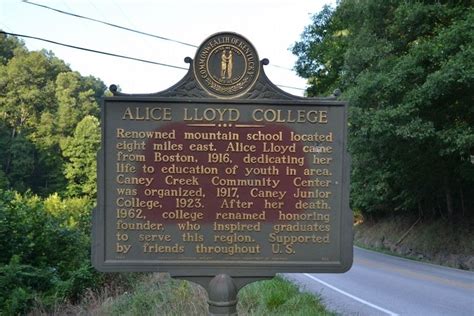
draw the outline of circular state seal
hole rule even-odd
[[[254,84],[258,77],[260,69],[258,56],[256,51],[252,44],[245,38],[237,34],[229,32],[224,32],[213,35],[205,40],[198,49],[193,64],[195,76],[202,88],[212,95],[219,98],[235,98],[247,92]]]

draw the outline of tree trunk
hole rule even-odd
[[[419,217],[423,217],[423,209],[421,201],[418,201],[418,207]]]
[[[463,219],[465,215],[465,209],[464,196],[463,192],[462,187],[461,185],[459,189],[460,197],[461,206],[462,214]]]
[[[9,150],[7,160],[5,166],[5,173],[7,176],[10,170],[10,166],[12,161],[12,157],[11,150]],[[10,147],[11,149],[11,144],[16,136],[16,129],[14,128],[13,127],[10,139]]]
[[[453,219],[454,211],[452,194],[450,189],[448,183],[447,177],[445,175],[444,182],[444,188],[446,201],[446,205],[448,213],[448,219],[451,220]]]

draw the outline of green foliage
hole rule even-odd
[[[98,102],[105,90],[105,84],[93,77],[82,77],[78,72],[72,72],[66,64],[48,51],[29,52],[20,41],[13,37],[0,34],[0,254],[0,309],[7,315],[25,313],[38,301],[46,307],[51,306],[61,300],[77,300],[85,289],[100,285],[103,277],[90,266],[90,226],[91,210],[94,204],[96,173],[95,159],[100,139],[99,122],[97,118],[99,111]],[[67,192],[70,198],[60,197]]]
[[[39,268],[29,265],[21,264],[19,256],[13,256],[8,265],[0,265],[0,306],[6,315],[13,315],[19,313],[26,313],[29,309],[31,304],[38,292],[43,291],[47,291],[52,287],[53,281],[57,277],[52,269],[44,268]]]
[[[336,22],[329,23],[332,19],[335,10],[326,5],[321,12],[313,16],[313,24],[306,27],[302,37],[302,41],[295,43],[293,49],[293,53],[298,55],[296,69],[299,75],[308,79],[311,86],[307,91],[309,95],[316,95],[315,86],[325,92],[331,93],[335,88],[340,88],[338,75],[341,70],[343,60],[339,58],[346,46],[345,39],[347,36],[347,30],[342,28],[340,24]],[[326,36],[330,32],[332,36]]]
[[[135,277],[136,281],[131,290],[113,299],[108,298],[103,304],[99,313],[110,315],[204,315],[208,314],[207,294],[203,288],[193,283],[185,281],[172,279],[162,273],[140,275]],[[310,315],[334,315],[325,310],[319,299],[311,293],[300,292],[297,286],[279,277],[270,280],[252,283],[239,291],[237,311],[239,315],[299,315],[303,316]]]
[[[67,180],[64,175],[65,159],[59,145],[73,135],[78,123],[87,116],[98,116],[99,112],[98,102],[105,90],[105,85],[99,80],[93,77],[82,77],[79,73],[71,71],[67,65],[48,51],[28,52],[21,43],[13,37],[1,35],[0,42],[0,186],[23,192],[29,190],[47,197],[49,193],[65,191]]]
[[[71,195],[79,195],[84,194],[93,197],[96,193],[96,157],[97,151],[100,145],[100,131],[98,119],[92,116],[86,116],[76,127],[73,137],[69,137],[62,143],[61,147],[63,151],[63,155],[69,160],[65,167],[65,177],[69,180],[68,191]]]
[[[15,37],[9,36],[4,35],[6,34],[0,34],[0,64],[4,65],[13,57],[15,49],[16,50],[26,50],[25,46],[20,41],[20,40]]]
[[[344,0],[334,9],[326,8],[314,17],[313,24],[306,28],[300,41],[294,45],[293,52],[299,57],[295,69],[312,84],[308,95],[327,95],[336,87],[343,88],[343,98],[349,101],[350,107],[349,145],[352,156],[351,205],[366,214],[376,215],[394,211],[421,212],[431,216],[444,216],[451,219],[466,216],[474,209],[474,166],[469,159],[474,153],[474,109],[472,105],[474,74],[474,9],[468,1],[448,2],[419,2],[362,0]]]
[[[97,286],[101,278],[92,268],[90,264],[90,241],[88,225],[89,221],[83,220],[89,217],[92,206],[92,201],[84,198],[61,199],[55,194],[44,201],[39,197],[29,194],[23,196],[13,191],[0,191],[0,251],[2,255],[0,259],[0,309],[7,311],[11,314],[22,313],[31,306],[32,300],[39,298],[46,304],[55,302],[61,299],[77,299],[84,289]]]
[[[87,210],[93,209],[93,201],[87,197],[71,197],[67,199],[63,199],[56,193],[55,193],[44,199],[44,208],[46,212],[56,218],[60,222],[63,227],[78,229],[85,234],[90,234],[91,213]]]
[[[317,296],[310,293],[301,292],[296,285],[280,277],[276,277],[271,280],[256,282],[246,286],[239,293],[239,315],[305,315],[333,315],[327,312],[321,304]]]
[[[61,224],[61,222],[45,211],[43,202],[38,196],[24,196],[10,191],[0,192],[0,218],[2,219],[0,223],[0,237],[2,241],[0,246],[0,250],[3,255],[0,263],[6,263],[15,255],[19,257],[21,261],[36,266],[53,266],[58,269],[60,273],[76,268],[79,264],[74,260],[80,260],[85,257],[87,250],[84,246],[88,240],[77,231]],[[69,260],[67,264],[61,263],[65,255]],[[82,212],[90,211],[86,209]]]
[[[91,78],[82,78],[78,72],[65,72],[58,74],[56,81],[56,89],[55,94],[59,104],[57,112],[58,118],[58,122],[57,126],[63,135],[71,135],[73,132],[76,125],[87,115],[98,115],[98,111],[97,100],[95,96],[95,91],[93,90],[95,83]]]
[[[0,309],[7,314],[27,313],[33,301],[41,301],[44,305],[54,304],[57,300],[78,298],[85,288],[92,287],[102,278],[90,266],[90,212],[95,202],[91,199],[95,193],[95,158],[100,137],[98,117],[99,111],[98,102],[105,90],[105,84],[93,77],[82,77],[78,72],[72,72],[66,64],[47,51],[29,52],[18,39],[1,34],[0,39],[0,241]],[[61,193],[69,192],[70,199],[61,198]],[[34,194],[50,196],[44,199]]]
[[[22,191],[26,191],[29,186],[27,182],[29,175],[33,173],[34,169],[34,145],[21,134],[10,141],[7,153],[8,157],[7,166],[10,180],[9,181],[15,189]]]
[[[188,282],[171,279],[162,275],[153,274],[149,274],[137,279],[138,280],[130,291],[118,297],[113,301],[103,307],[104,314],[117,315],[201,315],[207,315],[207,310],[206,295],[204,289]]]

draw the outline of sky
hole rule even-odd
[[[311,23],[311,16],[320,11],[324,5],[335,5],[335,1],[327,0],[241,0],[237,1],[197,0],[30,0],[33,2],[61,10],[195,45],[199,45],[212,34],[223,31],[237,32],[247,38],[255,46],[260,59],[267,58],[271,61],[264,69],[271,81],[277,85],[294,87],[299,89],[281,88],[288,92],[297,95],[303,95],[306,84],[306,80],[297,76],[293,69],[296,59],[289,49],[298,40],[305,27]],[[77,18],[26,3],[20,0],[0,0],[0,28],[8,32],[39,37],[67,44],[188,68],[188,64],[184,63],[184,57],[194,57],[197,48],[137,34],[98,23]],[[185,75],[186,71],[172,68],[149,64],[81,51],[31,39],[23,39],[29,51],[44,49],[53,51],[56,56],[64,60],[74,70],[85,76],[91,75],[104,81],[107,85],[118,84],[124,93],[152,93],[164,90],[176,83]]]

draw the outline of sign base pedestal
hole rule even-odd
[[[238,289],[233,280],[229,275],[225,274],[219,274],[212,279],[209,284],[208,294],[209,296],[208,302],[209,306],[209,316],[228,315],[230,316],[237,315],[237,297]]]
[[[237,316],[237,306],[238,300],[237,296],[240,289],[253,282],[272,279],[274,276],[262,277],[232,277],[226,274],[219,274],[214,277],[191,277],[187,276],[183,277],[177,276],[175,278],[189,281],[200,285],[204,287],[208,294],[209,316]]]

